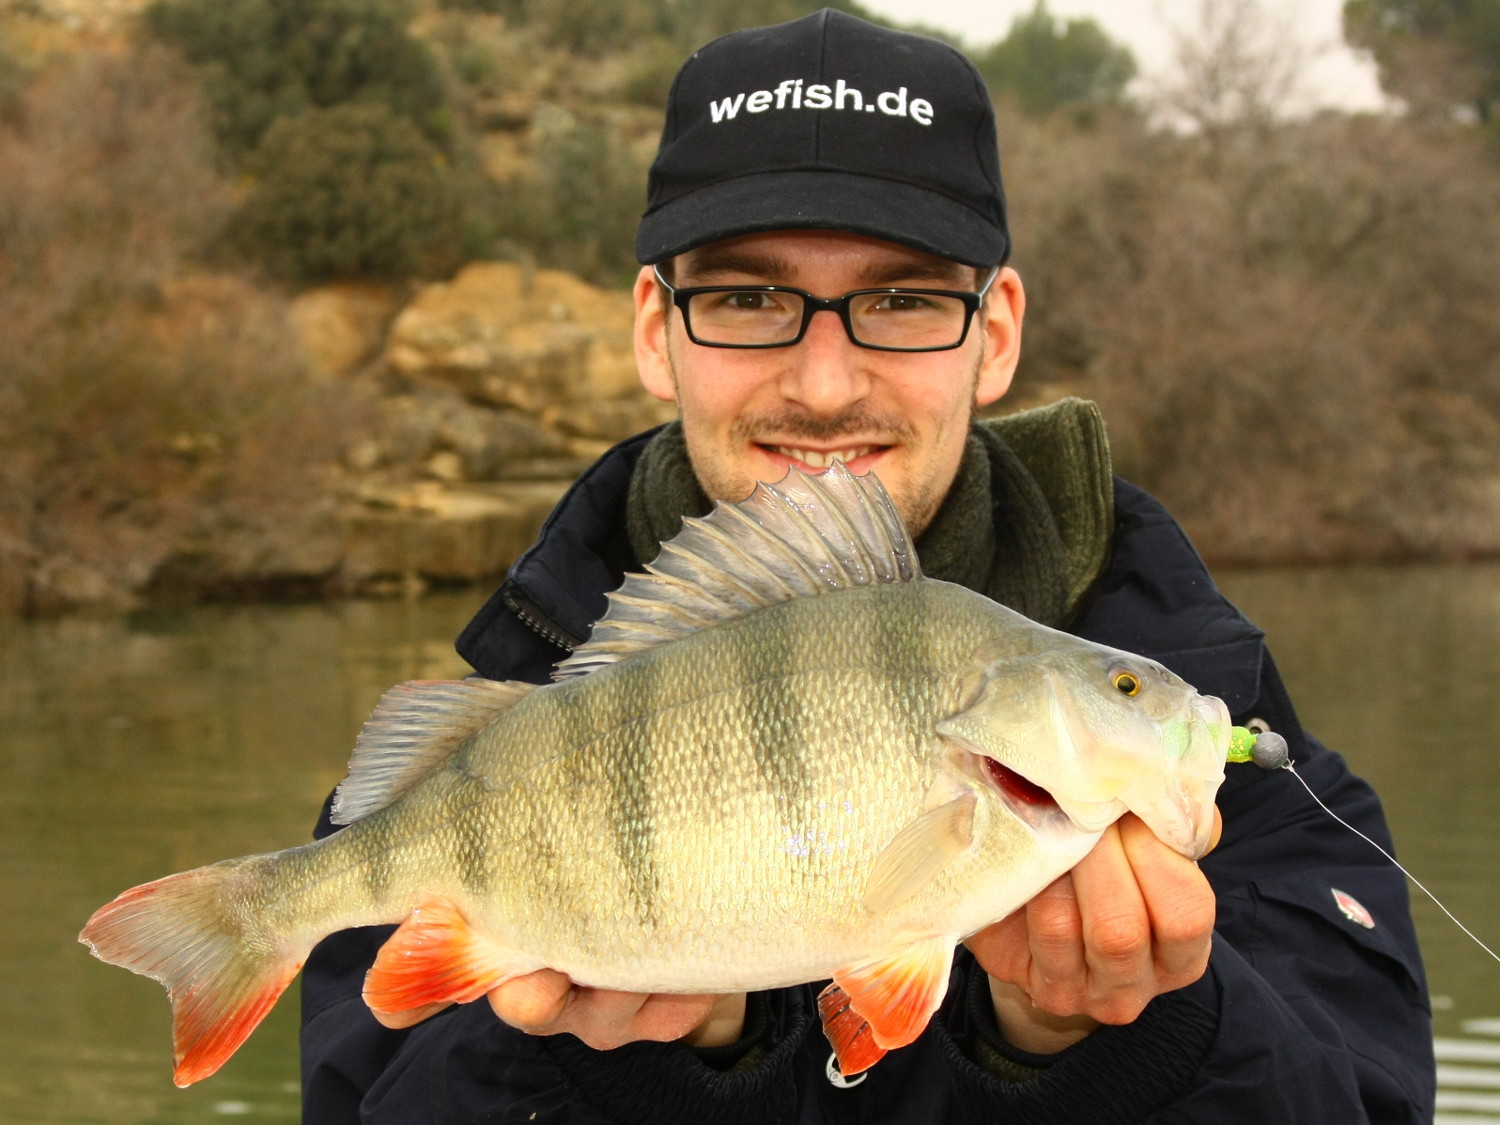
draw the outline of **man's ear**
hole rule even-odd
[[[644,387],[653,396],[664,401],[676,401],[676,391],[668,355],[666,338],[667,326],[666,302],[651,266],[645,266],[639,271],[633,290],[635,311],[634,332],[634,347],[639,376]]]
[[[990,287],[984,306],[976,316],[975,327],[985,332],[985,352],[975,389],[975,406],[986,406],[1000,399],[1010,388],[1019,360],[1025,305],[1024,289],[1019,275],[1011,267],[1003,267]]]

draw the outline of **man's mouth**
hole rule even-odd
[[[856,445],[838,449],[818,450],[776,445],[764,445],[764,449],[773,454],[777,454],[814,470],[825,470],[837,460],[848,466],[853,462],[886,447],[874,445]]]

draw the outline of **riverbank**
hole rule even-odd
[[[43,537],[55,550],[0,553],[0,589],[10,590],[9,609],[24,613],[119,612],[159,603],[408,594],[434,587],[492,585],[531,539],[568,484],[610,444],[674,416],[673,408],[646,395],[634,377],[629,294],[595,287],[565,273],[500,262],[476,262],[444,282],[410,288],[364,284],[321,286],[260,312],[285,333],[296,356],[301,426],[249,438],[205,429],[170,434],[168,456],[178,464],[176,519],[154,504],[103,512],[75,508],[73,534]],[[1249,434],[1196,475],[1146,482],[1176,511],[1201,552],[1213,563],[1252,565],[1500,557],[1500,479],[1479,474],[1449,481],[1450,503],[1442,508],[1357,511],[1337,506],[1348,484],[1257,461],[1257,439]],[[224,282],[202,278],[175,287],[163,316],[172,324],[224,316]],[[1023,372],[1002,408],[1019,409],[1095,389],[1086,382],[1037,384]],[[1129,477],[1139,467],[1141,434],[1128,415],[1109,418],[1118,470]],[[266,481],[266,490],[188,488],[184,483],[233,474]],[[261,447],[248,468],[227,464],[235,441]],[[275,475],[295,467],[295,487]]]
[[[495,581],[570,481],[612,443],[673,416],[637,386],[631,348],[630,243],[669,76],[683,55],[665,30],[649,51],[631,36],[572,42],[563,23],[471,3],[416,2],[410,27],[380,26],[386,48],[443,76],[449,157],[370,167],[461,173],[480,225],[414,265],[363,260],[315,276],[368,279],[327,285],[271,267],[311,241],[294,222],[309,192],[285,191],[282,237],[244,245],[247,191],[274,181],[275,162],[236,165],[223,114],[238,86],[151,38],[130,16],[141,0],[0,0],[0,615],[124,611],[163,602],[384,594]],[[1120,100],[1030,112],[1004,99],[997,106],[1016,259],[1029,295],[1022,365],[1005,410],[1077,395],[1101,404],[1117,471],[1162,498],[1211,562],[1241,565],[1500,558],[1500,171],[1491,134],[1451,118],[1326,113],[1297,120],[1246,114],[1191,134],[1160,127],[1151,106]],[[417,212],[390,200],[361,228],[376,246],[404,248]],[[419,154],[424,150],[394,107],[384,120]],[[321,129],[330,120],[305,106],[286,120]],[[327,147],[306,142],[296,152],[322,159]],[[333,5],[344,19],[381,12]]]

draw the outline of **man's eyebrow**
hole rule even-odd
[[[703,251],[691,257],[682,273],[690,275],[696,284],[713,284],[716,278],[721,280],[730,275],[772,279],[790,277],[793,271],[790,262],[780,254],[724,249]]]
[[[972,281],[974,270],[959,263],[930,258],[923,258],[878,263],[863,272],[863,281],[870,286],[890,286],[908,282],[938,282],[963,285]]]
[[[730,276],[768,279],[765,283],[793,284],[794,266],[783,255],[758,251],[750,252],[732,249],[705,251],[693,256],[683,274],[690,275],[695,284],[713,284]],[[915,257],[872,263],[860,272],[859,285],[873,287],[888,287],[906,283],[938,282],[947,285],[968,285],[973,279],[973,268],[936,258]]]

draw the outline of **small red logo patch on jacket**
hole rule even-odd
[[[1376,924],[1373,917],[1369,912],[1357,899],[1345,892],[1336,888],[1331,888],[1332,895],[1340,911],[1351,921],[1367,929],[1374,929]]]

